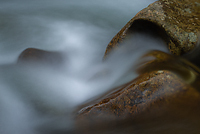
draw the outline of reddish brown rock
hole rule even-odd
[[[184,54],[192,50],[196,47],[198,39],[198,35],[200,30],[200,1],[198,0],[160,0],[151,4],[146,8],[141,11],[127,23],[111,41],[108,45],[105,54],[104,58],[108,55],[113,48],[117,48],[130,33],[138,32],[143,31],[147,31],[147,30],[155,33],[164,39],[170,50],[173,54],[180,55]]]
[[[52,66],[59,66],[64,63],[64,56],[63,54],[59,52],[47,51],[34,48],[28,48],[26,49],[19,55],[17,63],[19,64],[20,63],[26,63],[30,64],[28,63],[40,64]]]
[[[181,79],[171,72],[167,71],[155,71],[153,72],[144,74],[115,92],[105,97],[99,102],[82,109],[79,113],[77,120],[77,124],[82,132],[88,133],[92,133],[100,131],[104,131],[108,132],[111,130],[115,133],[122,133],[126,132],[133,133],[138,131],[145,132],[153,134],[157,133],[171,133],[176,134],[172,131],[178,132],[182,132],[186,131],[187,133],[194,132],[197,134],[200,130],[199,126],[200,122],[200,95],[199,91],[191,86],[186,84]],[[152,129],[150,129],[151,123],[158,125],[156,126],[152,125]],[[182,126],[178,129],[177,126]],[[166,130],[162,128],[166,128]]]
[[[102,97],[88,104],[78,112],[76,119],[78,128],[81,132],[88,133],[104,132],[109,133],[110,131],[114,133],[149,133],[153,134],[160,133],[172,133],[174,134],[178,132],[183,133],[196,133],[200,132],[199,124],[200,126],[200,85],[199,68],[193,65],[187,61],[178,57],[175,57],[165,53],[157,51],[153,51],[145,55],[144,57],[151,56],[157,58],[144,64],[137,70],[140,75],[139,77],[126,84],[111,91]]]

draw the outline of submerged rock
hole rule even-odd
[[[28,48],[24,50],[19,56],[17,62],[18,64],[23,63],[28,63],[39,64],[51,66],[53,67],[62,65],[64,62],[64,55],[60,52],[47,51],[34,48]]]
[[[141,11],[126,24],[116,35],[111,41],[108,45],[104,57],[106,57],[113,49],[118,47],[127,37],[127,35],[132,34],[136,32],[151,32],[151,34],[155,34],[160,37],[165,41],[169,48],[172,53],[178,55],[182,55],[189,52],[194,49],[197,45],[200,28],[200,0],[160,0],[151,4],[146,8]]]

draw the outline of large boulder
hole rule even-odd
[[[172,53],[178,55],[182,55],[189,52],[195,48],[198,43],[198,38],[200,30],[200,1],[198,0],[159,0],[151,4],[146,8],[141,11],[128,22],[116,35],[111,41],[108,45],[105,53],[105,57],[115,48],[116,48],[126,39],[127,35],[131,34],[131,33],[143,31],[147,31],[147,30],[155,33],[159,36],[164,39]]]

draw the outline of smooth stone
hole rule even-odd
[[[39,64],[46,65],[54,67],[59,66],[61,66],[65,61],[64,55],[60,52],[51,51],[47,51],[39,49],[33,48],[28,48],[24,50],[19,56],[17,62],[17,64],[25,63],[26,64]]]
[[[126,84],[112,90],[95,100],[83,105],[77,113],[76,118],[76,122],[77,130],[82,133],[121,133],[130,133],[169,134],[167,133],[176,134],[187,134],[189,133],[196,134],[200,132],[199,124],[200,124],[200,76],[199,78],[200,69],[188,61],[178,57],[158,51],[152,51],[142,57],[144,58],[150,56],[154,57],[154,60],[151,60],[142,65],[137,71],[140,76]]]

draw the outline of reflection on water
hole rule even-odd
[[[139,11],[155,0],[145,0],[141,1],[133,0],[116,1],[96,0],[97,1],[87,0],[83,1],[77,0],[45,0],[41,1],[37,0],[33,1],[28,0],[1,0],[0,5],[0,75],[0,134],[20,134],[24,133],[28,134],[53,133],[72,133],[74,126],[73,118],[71,114],[75,107],[90,99],[103,93],[112,88],[125,83],[137,76],[134,66],[139,57],[149,50],[155,49],[163,51],[167,51],[163,42],[159,39],[150,37],[149,35],[136,35],[127,43],[127,47],[123,47],[117,52],[112,54],[106,62],[102,63],[102,59],[106,46],[113,36]],[[49,67],[45,65],[31,64],[15,64],[20,53],[28,47],[61,52],[65,57],[65,61],[61,68],[57,69]]]

